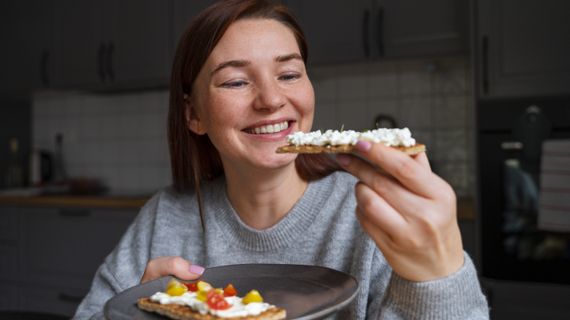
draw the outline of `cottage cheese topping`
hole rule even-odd
[[[231,307],[225,310],[216,310],[212,309],[204,302],[198,300],[196,292],[187,292],[179,296],[172,296],[162,292],[157,292],[149,298],[153,301],[162,304],[175,304],[188,306],[195,311],[203,315],[209,314],[224,318],[253,316],[257,316],[270,308],[270,304],[262,302],[253,302],[246,304],[242,304],[242,298],[236,296],[224,298],[230,303]]]
[[[416,141],[412,137],[409,128],[395,129],[378,128],[380,129],[371,130],[363,132],[359,132],[351,130],[342,131],[334,130],[328,130],[323,133],[319,130],[306,133],[302,132],[298,132],[288,135],[287,140],[289,144],[298,146],[305,145],[323,146],[328,145],[354,145],[360,140],[366,140],[375,143],[382,143],[388,146],[398,146],[409,147],[415,145]]]

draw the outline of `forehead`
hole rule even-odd
[[[237,59],[259,59],[263,57],[294,53],[300,53],[296,39],[292,31],[282,23],[272,19],[266,19],[256,18],[239,20],[231,24],[222,37],[212,52],[209,60],[214,60],[211,62],[218,63],[226,60]]]

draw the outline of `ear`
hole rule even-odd
[[[188,129],[195,133],[199,135],[203,135],[207,132],[206,131],[202,125],[201,121],[195,109],[192,104],[189,100],[186,100],[185,105],[185,114],[186,122]]]

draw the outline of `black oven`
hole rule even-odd
[[[570,138],[570,97],[550,97],[552,98],[487,100],[477,102],[477,164],[478,170],[479,224],[478,231],[480,264],[482,276],[490,279],[565,284],[570,284],[570,231],[563,228],[543,228],[540,223],[541,165],[543,158],[542,148],[545,142],[560,141]],[[561,206],[558,213],[570,215],[570,207]],[[570,175],[564,176],[562,171],[560,179],[570,179]],[[565,191],[570,198],[570,190]]]

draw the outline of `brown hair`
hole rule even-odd
[[[196,17],[185,32],[179,42],[174,59],[170,87],[170,105],[168,117],[168,135],[173,183],[175,189],[178,193],[194,189],[197,195],[200,213],[203,216],[200,189],[200,181],[205,180],[211,180],[223,174],[222,163],[218,152],[213,145],[207,135],[197,135],[188,129],[185,116],[185,97],[191,97],[193,85],[201,69],[212,51],[230,25],[237,20],[249,18],[258,18],[271,19],[281,22],[293,32],[300,50],[300,53],[306,65],[308,55],[307,46],[303,32],[293,16],[285,6],[266,0],[225,0],[213,4]],[[299,174],[305,181],[311,181],[319,179],[339,169],[337,163],[329,157],[324,155],[301,155],[296,158],[296,167]]]

